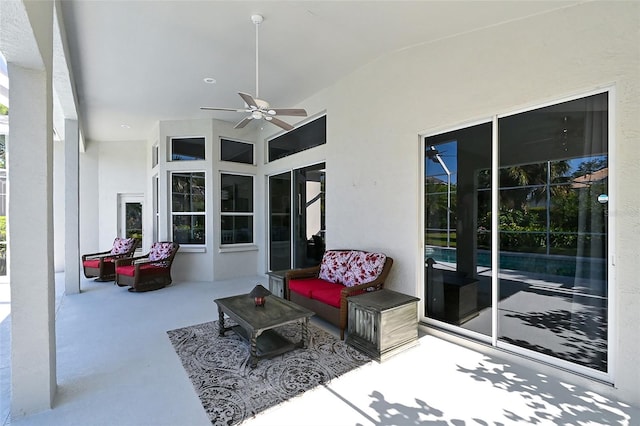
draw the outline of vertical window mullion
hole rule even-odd
[[[492,120],[492,136],[491,169],[491,272],[492,303],[491,314],[492,320],[491,341],[493,346],[497,346],[498,336],[498,329],[499,275],[499,201],[499,148],[498,116],[494,116]]]

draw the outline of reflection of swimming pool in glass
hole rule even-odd
[[[607,272],[605,260],[583,257],[510,252],[501,252],[499,256],[500,268],[504,269],[549,274],[570,277],[588,278],[605,280]],[[456,263],[456,249],[428,246],[425,250],[425,259],[431,257],[437,262]],[[491,260],[490,251],[480,250],[477,253],[477,266],[491,267]]]

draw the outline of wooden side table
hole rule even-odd
[[[268,290],[274,295],[281,298],[284,298],[284,282],[285,278],[286,270],[280,271],[273,271],[267,272],[269,279]]]
[[[383,289],[378,291],[370,292],[348,298],[348,334],[346,342],[378,361],[383,361],[389,357],[407,348],[417,344],[418,331],[417,306],[418,298],[389,290]]]

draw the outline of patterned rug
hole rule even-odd
[[[225,337],[219,337],[217,321],[206,323],[169,331],[167,333],[213,425],[236,425],[268,408],[272,407],[343,374],[370,361],[368,357],[313,324],[309,325],[310,343],[308,349],[297,349],[269,359],[260,359],[256,368],[250,368],[248,343],[233,332],[227,332]],[[290,324],[276,329],[281,335],[293,341],[299,341],[301,330],[300,324]],[[229,320],[225,320],[225,325],[229,325]]]

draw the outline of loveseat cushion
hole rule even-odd
[[[323,303],[337,308],[341,307],[340,303],[341,301],[341,290],[345,287],[340,284],[329,283],[325,283],[322,287],[314,290],[312,294],[312,299],[318,300],[318,301]]]
[[[148,275],[167,271],[168,268],[155,265],[156,264],[145,264],[140,266],[140,275]],[[127,265],[125,266],[121,266],[117,267],[117,274],[124,275],[133,277],[135,274],[135,265]]]
[[[289,289],[303,296],[308,298],[312,298],[312,296],[317,290],[321,289],[327,285],[332,284],[320,278],[305,278],[303,279],[290,279],[288,282]]]
[[[385,264],[386,259],[386,255],[381,253],[357,251],[353,251],[349,260],[347,269],[344,273],[343,280],[344,285],[350,287],[371,282],[373,281],[381,274]]]
[[[348,250],[344,251],[340,250],[328,250],[324,253],[319,272],[319,278],[320,278],[331,283],[338,283],[342,284],[344,281],[344,275],[348,267],[352,253],[352,251]]]

